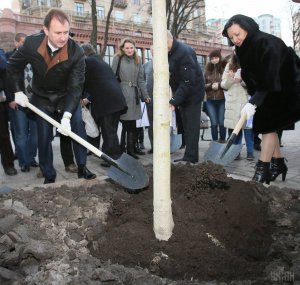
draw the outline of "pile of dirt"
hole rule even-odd
[[[283,280],[288,282],[299,278],[300,274],[299,234],[300,230],[300,192],[292,189],[280,189],[232,179],[227,177],[224,168],[210,163],[203,163],[196,165],[173,165],[171,181],[173,218],[175,225],[173,233],[169,241],[160,241],[156,239],[153,230],[153,217],[152,168],[146,169],[150,176],[150,186],[139,194],[130,194],[112,181],[90,184],[85,183],[76,187],[68,187],[64,185],[58,187],[36,188],[29,191],[17,190],[0,195],[0,284],[188,284],[208,284],[212,280],[226,284],[242,284],[266,284]]]

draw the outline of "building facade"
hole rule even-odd
[[[43,19],[46,13],[53,7],[62,8],[69,16],[71,23],[71,30],[74,34],[74,39],[79,43],[86,43],[90,42],[92,29],[93,29],[91,17],[91,5],[89,0],[12,0],[12,9],[3,9],[0,13],[0,33],[1,47],[7,50],[13,49],[13,40],[15,33],[22,32],[29,34],[38,33],[42,28]],[[150,47],[152,43],[153,36],[152,31],[152,5],[150,0],[115,0],[113,9],[110,20],[108,39],[108,44],[104,58],[106,62],[111,63],[114,55],[117,51],[121,40],[125,37],[132,37],[136,42],[137,49],[144,62],[150,59]],[[203,1],[204,5],[199,5],[197,10],[194,11],[194,20],[187,23],[186,30],[181,33],[179,39],[190,45],[195,49],[199,62],[203,67],[206,62],[206,58],[212,49],[220,49],[225,57],[231,52],[229,46],[210,42],[211,36],[206,32],[205,17],[205,1]],[[111,0],[96,0],[97,26],[97,51],[100,52],[104,41],[106,22],[108,12],[111,4]]]

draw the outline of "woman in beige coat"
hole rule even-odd
[[[248,95],[245,83],[242,80],[240,74],[241,70],[239,65],[235,54],[233,54],[232,58],[227,64],[225,68],[224,72],[222,76],[221,87],[226,90],[227,90],[225,98],[225,106],[224,125],[228,130],[229,135],[230,135],[238,122],[240,118],[242,109],[248,102]],[[243,129],[238,135],[235,141],[235,144],[241,144],[242,140],[242,133],[244,132],[247,150],[247,160],[254,160],[253,151],[254,139],[253,135],[251,122],[247,122],[247,123]]]

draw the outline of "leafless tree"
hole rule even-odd
[[[174,37],[178,37],[178,36],[182,31],[187,30],[187,24],[198,19],[201,20],[202,15],[203,17],[204,5],[205,5],[204,0],[166,0],[167,27],[170,30]],[[195,13],[198,12],[198,14]]]
[[[110,8],[107,15],[105,29],[104,40],[100,55],[100,56],[102,59],[105,55],[107,45],[108,41],[108,37],[110,21],[111,16],[114,6],[114,4],[115,0],[111,0],[111,3]]]
[[[290,2],[291,20],[291,29],[292,33],[293,47],[294,49],[299,51],[300,49],[300,5]]]

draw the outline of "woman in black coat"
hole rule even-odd
[[[258,25],[252,18],[242,15],[235,15],[229,19],[224,28],[223,35],[229,39],[232,45],[236,46],[236,53],[240,62],[242,73],[242,77],[246,84],[251,98],[248,104],[243,108],[242,113],[247,112],[247,119],[254,115],[253,120],[253,131],[262,134],[262,149],[260,157],[257,164],[253,180],[261,183],[266,182],[274,181],[278,175],[282,174],[282,179],[284,182],[287,171],[287,167],[284,161],[280,148],[278,136],[276,131],[284,128],[292,124],[300,119],[300,60],[291,47],[287,47],[281,39],[269,34],[260,31]]]

